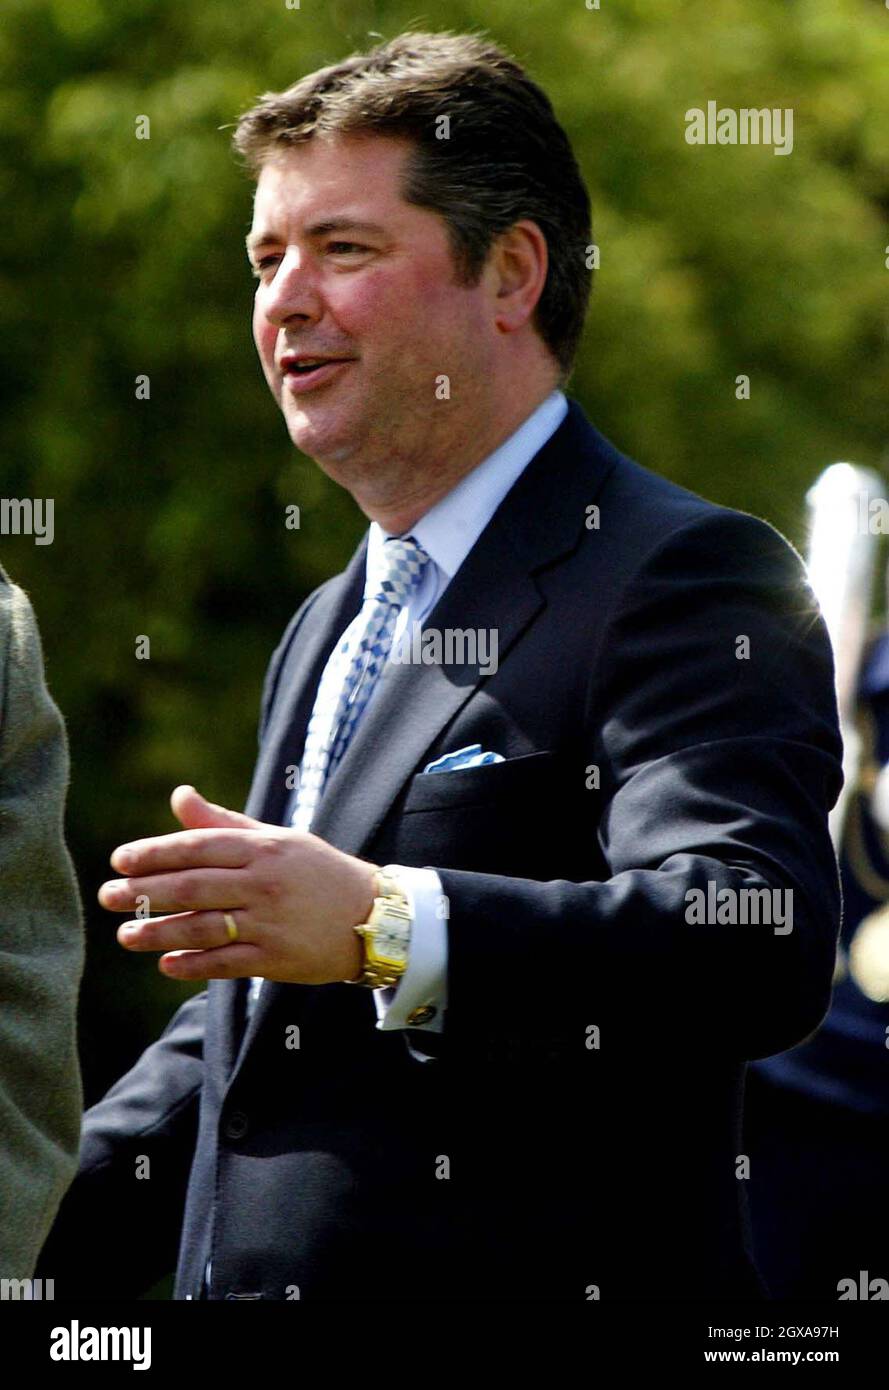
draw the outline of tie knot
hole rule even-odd
[[[391,537],[384,542],[375,572],[369,578],[364,599],[372,599],[402,606],[419,585],[430,557],[412,536],[402,537]]]

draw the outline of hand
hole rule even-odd
[[[126,921],[117,930],[119,944],[134,951],[162,951],[158,969],[171,977],[184,980],[261,976],[275,981],[320,984],[355,979],[362,968],[362,945],[353,927],[367,920],[374,900],[374,865],[343,853],[315,835],[270,825],[206,801],[192,786],[178,786],[171,795],[171,808],[185,830],[121,845],[111,855],[111,867],[128,877],[103,883],[98,895],[101,905],[113,911],[134,911],[141,907],[170,915]],[[230,913],[238,929],[238,940],[230,943],[222,912]]]

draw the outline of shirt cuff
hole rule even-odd
[[[447,971],[448,953],[447,918],[442,909],[445,899],[439,875],[432,869],[392,865],[408,898],[412,921],[407,967],[397,986],[380,988],[373,991],[378,1018],[377,1029],[384,1030],[415,1028],[440,1034],[443,1029],[443,1016],[447,1006]],[[412,1021],[410,1016],[418,1010],[433,1010],[427,1021]]]

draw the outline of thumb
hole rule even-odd
[[[191,785],[180,785],[175,788],[170,799],[171,809],[185,829],[200,828],[258,828],[262,823],[246,815],[209,802]]]

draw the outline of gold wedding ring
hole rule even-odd
[[[223,915],[229,941],[233,943],[238,941],[239,937],[238,929],[237,925],[232,916],[229,912],[224,912]]]

